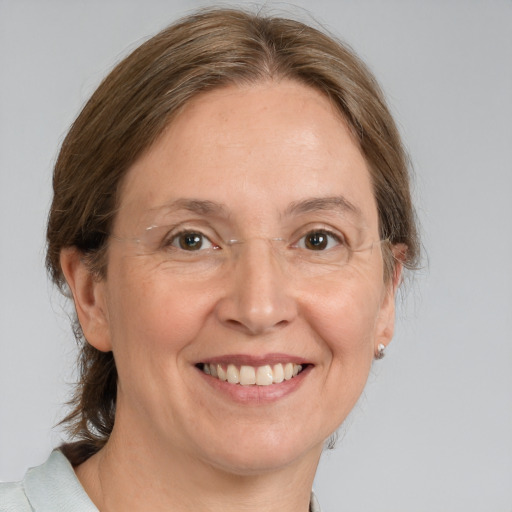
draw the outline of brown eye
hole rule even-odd
[[[307,235],[305,239],[305,245],[307,249],[314,250],[322,250],[326,248],[328,243],[328,239],[326,234],[321,232],[316,232]]]
[[[317,231],[313,231],[308,233],[302,237],[297,246],[311,251],[323,251],[331,248],[335,246],[340,244],[340,240],[338,236],[323,230],[319,230]]]
[[[171,245],[185,251],[197,251],[212,248],[212,244],[209,239],[200,233],[188,231],[177,234],[173,239]]]

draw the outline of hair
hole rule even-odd
[[[200,93],[229,85],[244,85],[272,80],[294,80],[322,92],[333,103],[355,135],[369,167],[378,211],[380,238],[389,240],[391,246],[401,244],[407,248],[402,255],[404,267],[415,268],[419,258],[419,242],[410,190],[408,162],[398,131],[378,85],[369,70],[351,49],[331,36],[295,20],[249,13],[238,9],[208,9],[199,11],[178,21],[144,43],[117,65],[98,87],[73,124],[63,143],[54,169],[53,184],[54,197],[49,214],[47,233],[47,266],[51,279],[66,294],[66,284],[60,264],[60,252],[67,247],[76,247],[83,255],[93,273],[100,279],[106,276],[106,249],[112,223],[118,207],[121,184],[131,165],[149,149],[183,106]],[[62,422],[75,442],[61,447],[73,464],[79,464],[96,452],[107,442],[114,425],[117,387],[117,370],[112,352],[101,352],[88,344],[75,317],[74,332],[80,347],[79,362],[80,377],[71,403],[72,410]],[[392,275],[395,263],[391,249],[384,248],[385,280]]]

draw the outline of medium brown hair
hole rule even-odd
[[[91,97],[72,126],[64,141],[55,167],[53,180],[54,198],[49,215],[47,233],[47,266],[52,279],[64,292],[66,285],[59,260],[62,249],[74,246],[80,250],[99,279],[106,276],[105,254],[111,227],[118,206],[120,186],[128,169],[152,145],[179,110],[199,93],[231,84],[249,84],[263,81],[289,79],[303,83],[324,93],[338,109],[357,138],[370,170],[379,216],[380,238],[406,247],[403,264],[414,267],[419,258],[419,244],[410,192],[408,164],[397,129],[375,80],[366,67],[346,45],[316,29],[294,20],[248,13],[237,9],[210,9],[199,11],[177,22],[144,43],[114,68]],[[80,376],[72,403],[73,409],[63,422],[77,442],[63,447],[72,464],[80,464],[105,444],[113,428],[116,404],[117,374],[113,354],[100,352],[87,343],[76,320],[75,333],[80,345]],[[386,280],[392,275],[394,263],[391,250],[385,249]]]

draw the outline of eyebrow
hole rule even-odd
[[[355,205],[343,196],[333,196],[329,197],[309,198],[291,203],[288,207],[285,212],[286,215],[293,215],[309,213],[322,210],[334,210],[344,214],[348,213],[358,217],[362,217],[362,213],[359,207]]]
[[[184,210],[203,215],[227,215],[227,208],[222,204],[214,201],[194,199],[185,199],[181,198],[164,205],[165,206],[156,208],[156,210],[164,209],[173,211],[180,210]]]
[[[362,210],[343,196],[339,196],[321,197],[314,197],[292,202],[284,211],[285,216],[289,216],[305,214],[318,211],[333,211],[345,214],[350,214],[356,217],[362,218]],[[203,215],[222,216],[229,217],[229,210],[224,204],[209,200],[189,199],[181,198],[156,209],[157,210],[165,209],[173,211],[184,210]]]

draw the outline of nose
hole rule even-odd
[[[227,278],[226,291],[216,305],[216,313],[220,322],[229,327],[251,335],[261,335],[286,326],[292,322],[297,315],[297,303],[291,292],[292,284],[274,250],[270,241],[259,239],[243,243],[239,248],[230,274]]]

